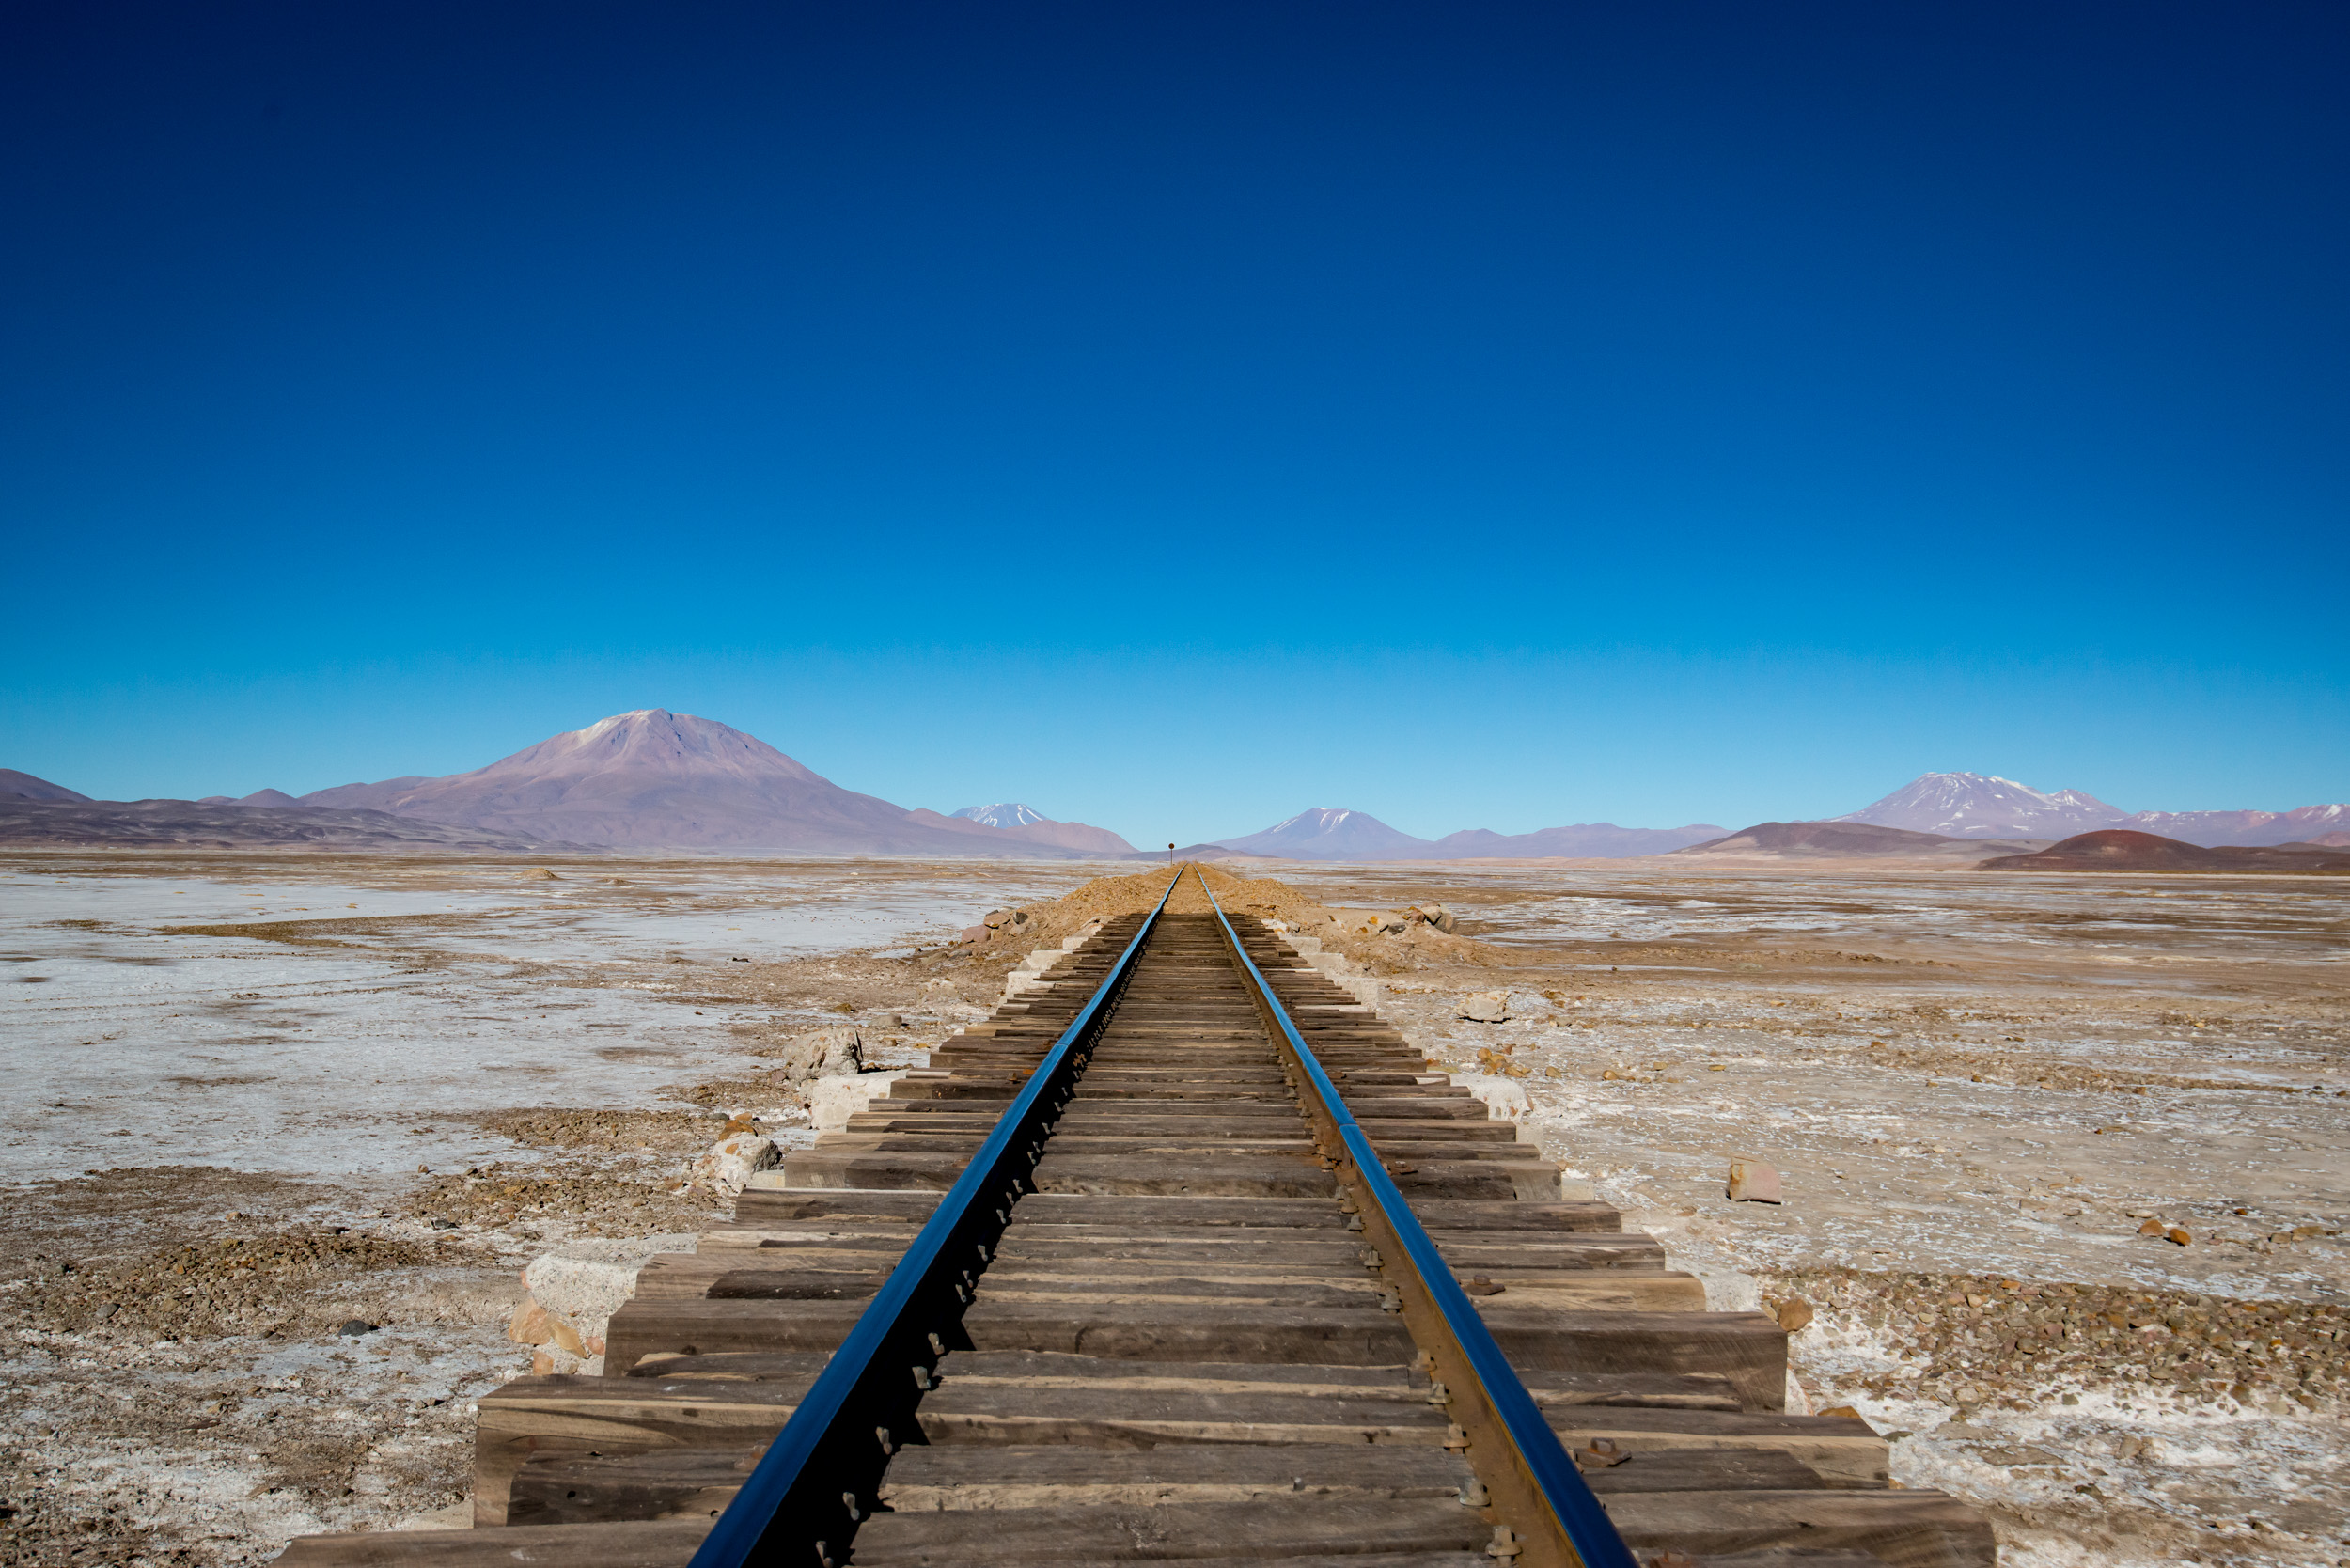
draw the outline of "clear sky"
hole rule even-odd
[[[2288,808],[2350,793],[2350,8],[2321,5],[1292,4],[80,4],[0,8],[0,523],[6,549],[0,761],[104,797],[233,793],[466,769],[616,711],[657,705],[732,722],[847,786],[937,809],[1008,798],[1154,842],[1250,832],[1312,804],[1359,808],[1411,832],[1808,817],[1855,808],[1928,769],[1988,771],[2139,808]]]

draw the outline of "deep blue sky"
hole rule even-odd
[[[1355,806],[1413,831],[1801,817],[1854,808],[1927,769],[1977,768],[2143,808],[2280,808],[2350,797],[2350,11],[2338,5],[519,5],[16,4],[0,12],[0,513],[8,561],[0,760],[102,796],[238,792],[467,768],[617,710],[659,705],[736,723],[848,786],[937,808],[1008,797],[1154,841],[1248,832],[1310,804]]]

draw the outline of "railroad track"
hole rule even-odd
[[[1765,1314],[1706,1311],[1702,1289],[1605,1203],[1562,1200],[1556,1168],[1259,921],[1167,909],[1183,870],[1152,912],[1111,920],[1077,940],[1030,991],[933,1052],[931,1066],[785,1164],[780,1188],[749,1191],[693,1254],[655,1259],[608,1328],[604,1377],[520,1377],[480,1402],[474,1530],[304,1537],[279,1560],[290,1567],[542,1562],[594,1568],[807,1568],[1244,1559],[1259,1568],[1630,1568],[1631,1563],[1758,1568],[1975,1568],[1997,1560],[1988,1523],[1941,1493],[1888,1485],[1887,1443],[1856,1418],[1786,1414],[1786,1336]]]

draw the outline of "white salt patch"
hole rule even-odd
[[[644,868],[619,858],[560,883],[486,890],[388,889],[320,882],[0,874],[0,1184],[71,1178],[90,1169],[187,1164],[289,1173],[389,1174],[462,1165],[510,1149],[451,1117],[521,1105],[642,1105],[663,1086],[750,1071],[728,1027],[766,1011],[694,998],[712,964],[809,955],[941,937],[989,903],[1052,896],[1099,868],[854,879],[849,866],[797,868],[787,877]],[[314,933],[321,945],[168,931],[173,926],[422,916],[447,918]]]

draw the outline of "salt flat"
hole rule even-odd
[[[1962,871],[1554,863],[1277,868],[1289,882],[1346,911],[1444,900],[1473,940],[1424,942],[1333,927],[1325,939],[1387,987],[1383,1008],[1435,1062],[1516,1083],[1543,1149],[1706,1279],[1715,1305],[1810,1310],[1793,1343],[1800,1400],[1854,1405],[1898,1441],[1895,1476],[1952,1489],[1994,1513],[2011,1562],[2333,1561],[2349,1555],[2342,1304],[2350,1300],[2350,892],[2301,878],[2002,878]],[[932,947],[986,907],[1051,899],[1087,877],[1072,866],[585,856],[562,861],[87,853],[0,860],[7,1255],[0,1283],[0,1484],[42,1505],[9,1543],[24,1560],[68,1560],[96,1534],[124,1559],[184,1548],[198,1561],[259,1560],[294,1530],[383,1525],[460,1498],[471,1435],[465,1402],[527,1362],[501,1332],[519,1263],[550,1243],[675,1247],[722,1211],[679,1180],[728,1112],[748,1112],[789,1146],[807,1124],[760,1053],[781,1032],[854,1020],[878,1060],[905,1062],[995,996],[1012,949],[976,958]],[[1730,1204],[1722,1177],[1731,1156],[1766,1159],[1785,1175],[1784,1205]],[[226,1237],[302,1253],[276,1274],[208,1262]],[[1498,991],[1508,1021],[1463,1018],[1465,996]]]
[[[1515,1074],[1543,1147],[1707,1281],[1712,1304],[1814,1313],[1791,1344],[1801,1392],[1815,1407],[1848,1403],[1900,1441],[1892,1473],[1908,1484],[1945,1486],[1993,1513],[2009,1562],[2337,1561],[2350,1546],[2350,1448],[2342,1423],[2350,1244],[2350,887],[2285,877],[2071,877],[2020,882],[1986,873],[1819,869],[1717,870],[1587,865],[1284,869],[1327,900],[1377,907],[1441,898],[1481,943],[1476,962],[1382,962],[1376,943],[1350,948],[1390,979],[1386,1011],[1436,1060],[1458,1071]],[[1723,1179],[1735,1157],[1767,1160],[1785,1176],[1784,1205],[1728,1202]],[[1509,1023],[1470,1022],[1457,1003],[1477,988],[1508,993]]]
[[[972,914],[964,873],[825,861],[713,867],[615,858],[564,865],[556,881],[525,880],[531,867],[438,861],[200,857],[133,870],[84,855],[52,865],[38,858],[0,870],[0,1030],[8,1091],[0,1105],[0,1181],[56,1180],[123,1164],[210,1166],[331,1176],[384,1173],[478,1156],[491,1147],[461,1126],[411,1129],[517,1103],[622,1106],[648,1103],[662,1083],[712,1075],[741,1056],[729,1027],[748,1018],[740,1005],[676,1006],[680,969],[755,956],[760,962],[943,937]],[[995,872],[989,898],[1056,892],[1073,879],[1048,870],[1032,878]]]

